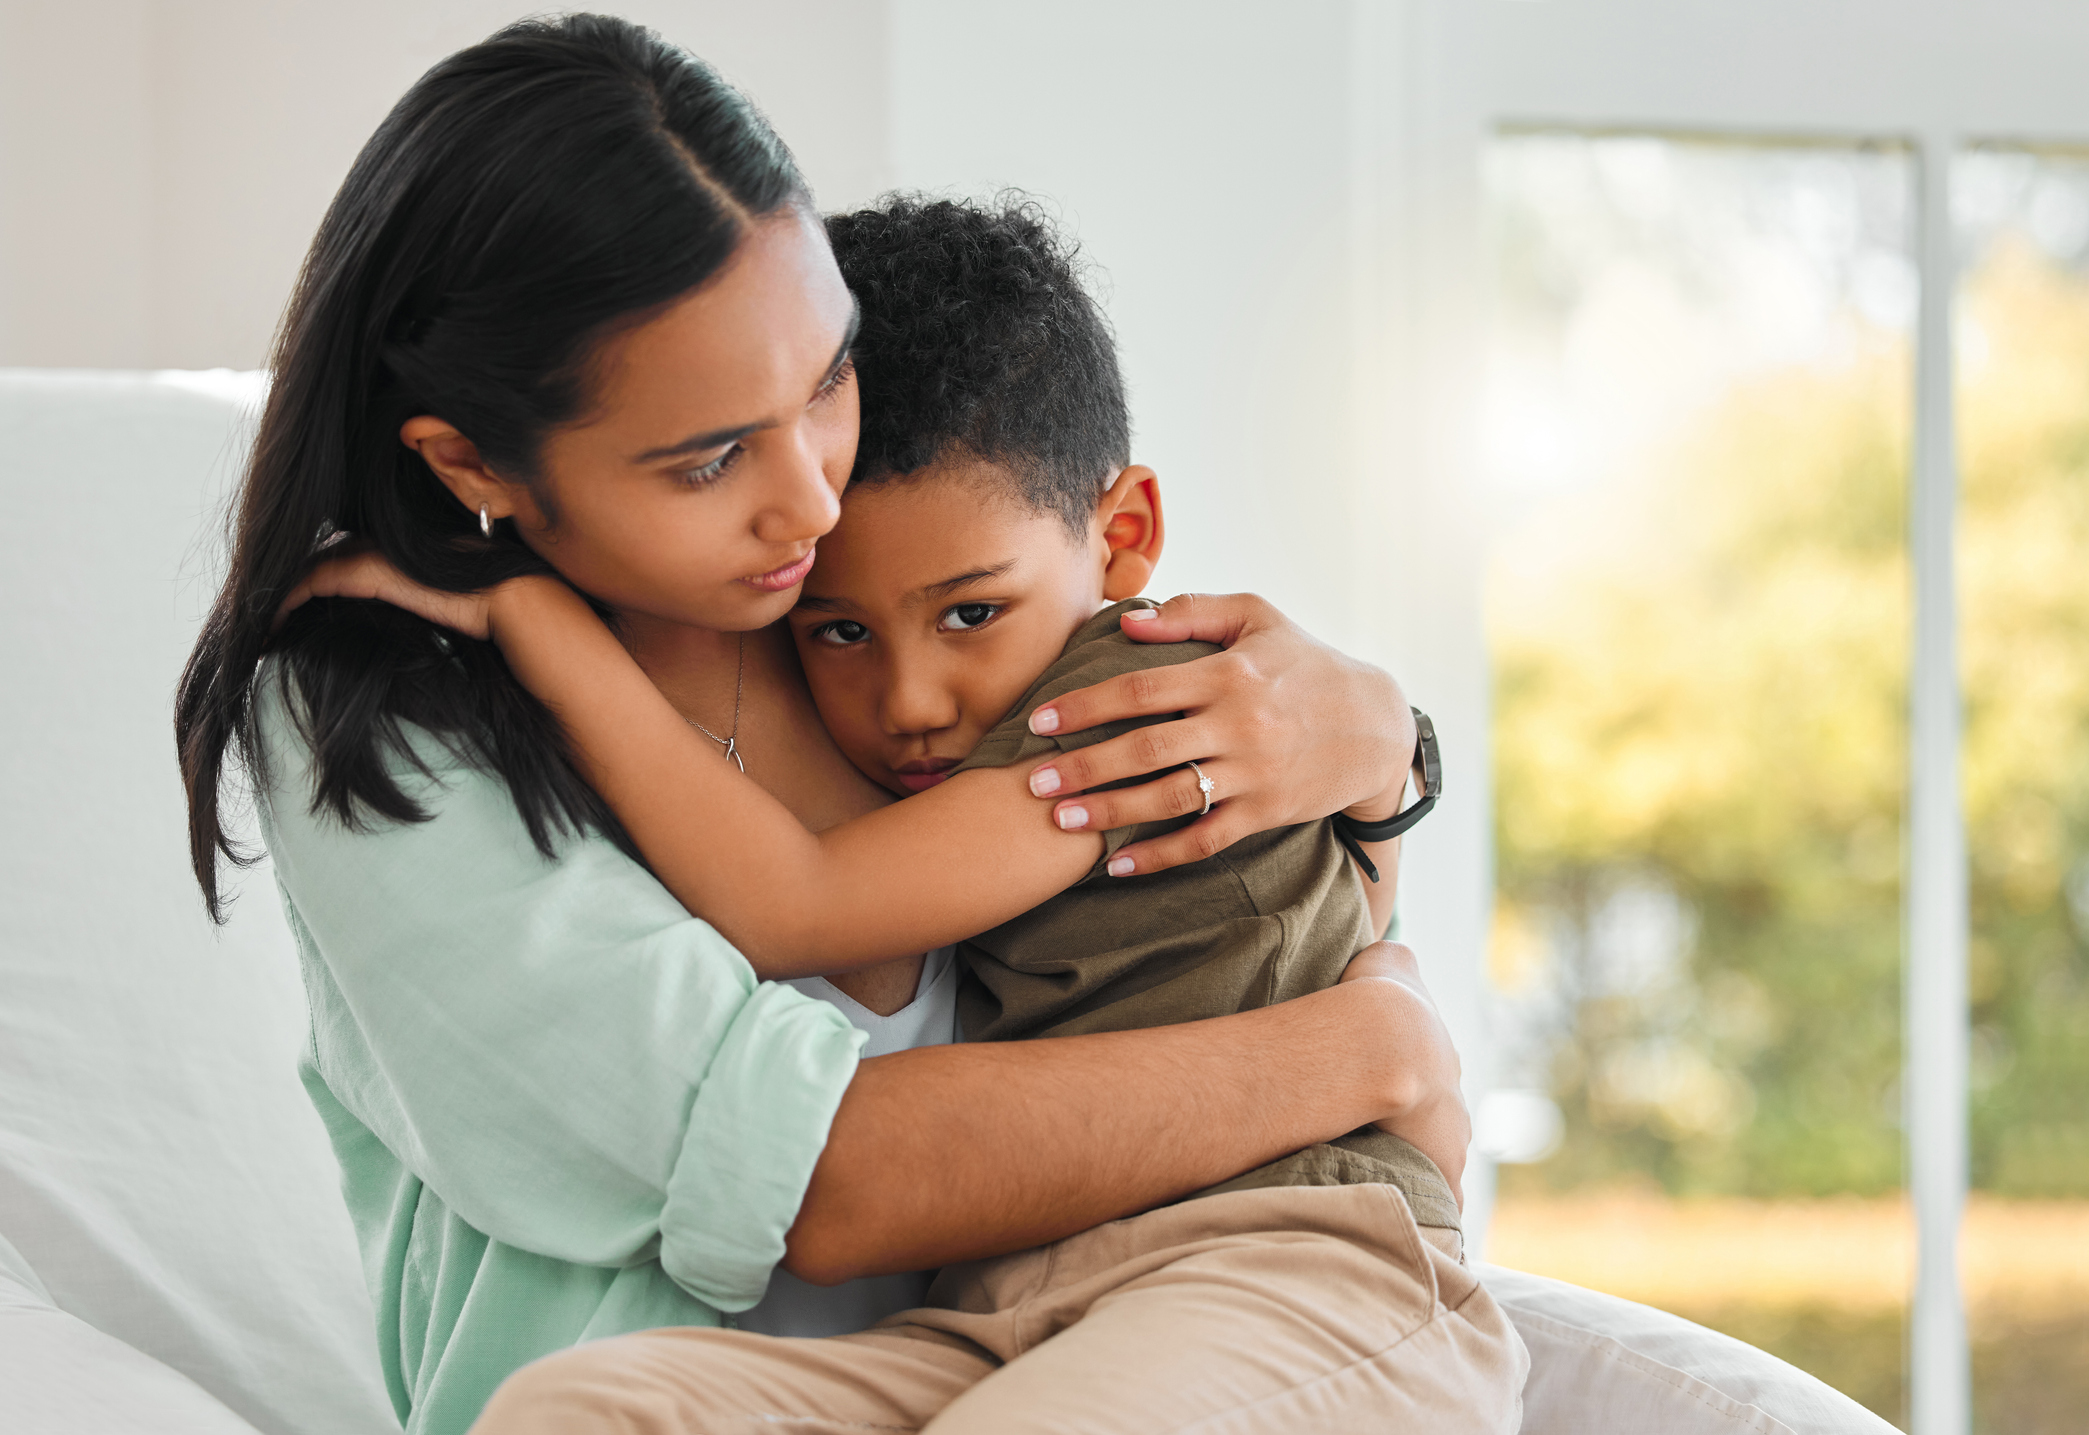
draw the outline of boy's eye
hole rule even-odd
[[[838,646],[846,646],[860,644],[870,636],[869,631],[864,625],[850,620],[840,620],[819,626],[812,635],[819,641]]]
[[[998,605],[983,603],[967,603],[953,606],[944,613],[939,622],[939,628],[944,631],[966,631],[979,627],[991,619],[999,610]]]

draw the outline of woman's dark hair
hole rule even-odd
[[[476,522],[397,434],[408,417],[435,414],[467,436],[494,471],[528,482],[548,433],[585,415],[597,349],[717,274],[754,218],[811,202],[788,151],[749,102],[698,60],[626,20],[580,15],[517,24],[435,66],[397,103],[357,159],[317,232],[275,344],[270,390],[232,520],[229,572],[179,684],[175,731],[189,804],[192,865],[213,918],[224,919],[218,859],[250,863],[228,834],[221,799],[228,751],[262,781],[253,689],[264,652],[279,652],[286,703],[316,759],[312,803],[350,825],[427,818],[387,764],[417,762],[404,729],[413,724],[504,779],[534,842],[549,857],[560,835],[596,829],[624,842],[613,816],[576,770],[554,718],[514,681],[496,651],[378,602],[309,602],[272,638],[272,615],[327,538],[344,532],[372,545],[410,578],[445,591],[473,592],[545,565],[508,532],[480,542]]]

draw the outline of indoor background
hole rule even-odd
[[[1156,588],[1260,590],[1322,637],[1393,668],[1444,734],[1447,798],[1409,842],[1400,914],[1462,1043],[1485,1159],[1469,1183],[1491,1258],[1666,1307],[1769,1348],[1924,1434],[2077,1431],[2089,1402],[2089,95],[2089,9],[2063,0],[1309,0],[1298,3],[690,2],[619,5],[710,60],[767,109],[829,209],[903,186],[978,195],[1014,185],[1046,199],[1081,240],[1123,341],[1140,458],[1166,479],[1172,542]],[[421,69],[521,13],[488,0],[0,0],[0,367],[256,370],[314,225],[361,141]]]

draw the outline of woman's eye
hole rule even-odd
[[[845,359],[822,384],[814,396],[815,402],[829,397],[846,385],[854,377],[855,369],[853,356]]]
[[[676,476],[679,481],[688,487],[703,487],[720,479],[744,451],[743,445],[736,443],[730,446],[714,460],[702,466],[680,471]]]
[[[870,635],[866,626],[852,621],[842,620],[823,625],[815,631],[814,636],[820,641],[838,646],[856,645],[866,640]]]
[[[954,606],[942,615],[939,626],[943,631],[968,631],[987,623],[999,610],[998,605],[982,603],[968,603]]]

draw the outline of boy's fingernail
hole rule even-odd
[[[1076,830],[1087,826],[1089,815],[1084,807],[1077,805],[1066,805],[1057,810],[1055,815],[1059,826],[1064,830]]]
[[[1033,734],[1048,735],[1057,732],[1059,725],[1059,716],[1054,707],[1047,706],[1038,709],[1031,715],[1029,726]]]
[[[1128,857],[1119,856],[1110,860],[1106,869],[1111,876],[1123,876],[1131,874],[1135,865],[1134,860]]]
[[[1047,796],[1059,790],[1062,784],[1060,777],[1055,768],[1043,767],[1033,772],[1028,779],[1030,789],[1035,796]]]
[[[1133,609],[1122,615],[1125,622],[1144,622],[1158,619],[1159,613],[1157,609]]]

